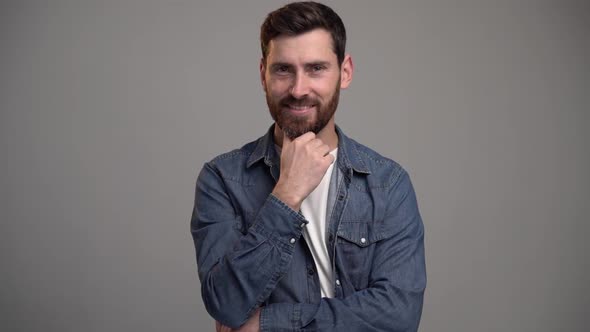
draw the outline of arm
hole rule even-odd
[[[193,214],[191,228],[196,250],[202,297],[206,308],[210,315],[224,325],[234,328],[241,326],[271,293],[290,264],[295,244],[302,233],[301,227],[307,222],[301,214],[296,211],[302,200],[318,185],[327,169],[334,159],[329,153],[329,147],[311,133],[307,133],[292,141],[284,136],[281,158],[281,174],[276,186],[258,212],[257,216],[245,235],[241,234],[236,227],[241,217],[236,212],[220,175],[212,164],[205,165],[197,181]]]
[[[303,330],[312,331],[416,331],[421,315],[426,279],[423,238],[423,226],[418,210],[414,191],[407,173],[403,172],[389,191],[390,204],[386,217],[386,231],[389,236],[377,242],[371,270],[369,276],[369,287],[358,291],[343,299],[333,298],[322,298],[320,304],[290,303],[282,303],[270,304],[262,309],[260,319],[261,331]]]
[[[245,235],[240,232],[237,226],[241,218],[235,211],[222,179],[213,165],[209,163],[204,166],[197,180],[194,207],[191,223],[191,231],[195,246],[199,276],[201,283],[201,293],[206,309],[212,317],[224,325],[235,328],[243,324],[269,295],[290,263],[294,247],[290,239],[298,239],[301,234],[301,224],[305,222],[303,216],[288,207],[273,195],[269,195],[260,209],[254,222]]]

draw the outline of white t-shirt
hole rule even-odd
[[[328,198],[331,177],[336,160],[329,166],[320,183],[314,190],[302,203],[300,208],[302,214],[306,219],[309,222],[303,231],[303,235],[308,245],[313,257],[319,277],[321,293],[321,297],[334,297],[333,274],[330,258],[326,241],[326,225]],[[337,156],[337,149],[330,152],[336,159]]]

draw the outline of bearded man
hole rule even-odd
[[[260,77],[273,123],[264,137],[221,155],[205,164],[197,180],[191,231],[194,241],[203,302],[208,312],[216,321],[217,331],[417,331],[420,319],[426,282],[422,223],[414,191],[407,173],[400,165],[347,137],[334,122],[340,90],[349,87],[353,77],[353,59],[345,53],[346,33],[341,19],[330,7],[314,2],[299,2],[289,4],[269,14],[261,27],[261,48]]]

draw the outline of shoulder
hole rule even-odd
[[[359,163],[364,164],[368,172],[367,180],[372,188],[388,188],[397,185],[404,177],[408,177],[407,171],[397,162],[395,160],[385,156],[365,145],[360,143],[354,139],[348,138],[348,142],[351,146],[354,153],[359,160]],[[356,156],[350,156],[353,158]]]
[[[221,154],[217,156],[205,164],[201,172],[202,176],[206,177],[210,176],[216,178],[248,186],[256,184],[256,180],[265,168],[260,166],[264,165],[264,152],[268,143],[268,137],[266,135],[247,143],[240,147]]]
[[[218,155],[206,163],[206,165],[220,170],[234,170],[243,169],[246,165],[248,160],[256,148],[257,144],[260,139],[244,144],[242,147],[233,149]]]
[[[207,163],[211,164],[216,165],[235,162],[236,160],[245,159],[247,160],[252,153],[255,147],[258,140],[244,144],[241,148],[235,148],[231,150],[218,155],[212,159]]]

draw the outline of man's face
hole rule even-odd
[[[261,77],[270,113],[277,124],[289,138],[293,139],[309,131],[317,134],[332,120],[338,104],[340,88],[347,88],[350,81],[347,69],[352,66],[348,55],[341,69],[338,63],[337,57],[332,48],[332,39],[330,33],[323,29],[316,29],[309,32],[295,36],[280,36],[270,41],[266,61],[261,61]],[[346,77],[342,78],[343,73]]]

